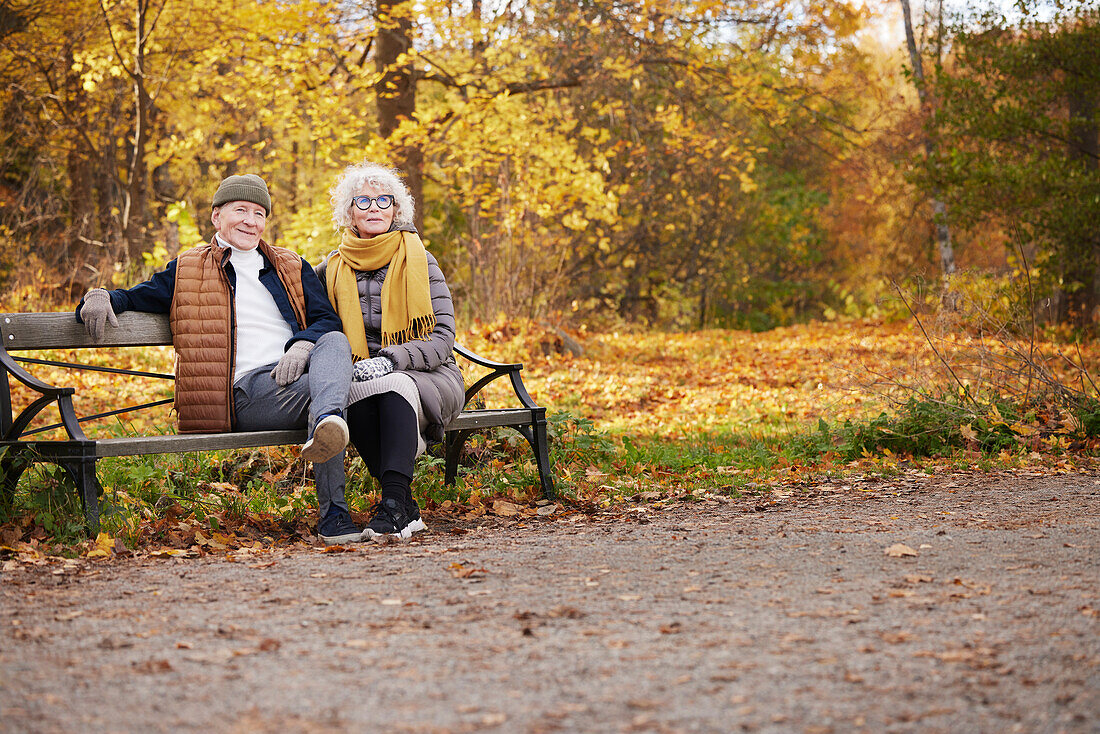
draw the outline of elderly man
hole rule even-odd
[[[213,198],[211,220],[216,231],[210,242],[182,253],[165,268],[134,288],[108,291],[100,288],[89,290],[76,310],[92,339],[102,340],[107,323],[117,327],[116,314],[129,310],[169,314],[177,360],[175,401],[180,432],[256,431],[308,427],[309,438],[302,448],[302,457],[313,462],[319,509],[318,533],[328,545],[361,540],[361,529],[352,521],[344,497],[344,452],[350,436],[343,415],[350,385],[352,363],[349,342],[341,331],[341,324],[311,266],[293,251],[269,245],[261,238],[272,210],[267,184],[257,174],[231,175],[220,184]]]

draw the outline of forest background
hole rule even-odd
[[[1034,450],[1033,433],[1088,439],[1095,392],[1090,375],[1100,247],[1100,10],[1092,3],[1029,0],[992,5],[829,0],[413,1],[0,0],[0,283],[5,311],[68,309],[91,286],[130,286],[209,234],[210,197],[221,177],[253,171],[267,179],[275,206],[266,238],[316,261],[336,245],[327,190],[344,167],[367,158],[404,170],[418,203],[418,225],[445,272],[472,341],[539,332],[518,357],[581,349],[587,335],[635,333],[704,352],[715,345],[690,340],[695,329],[728,344],[739,333],[832,322],[835,336],[856,331],[865,350],[892,343],[891,317],[934,318],[941,331],[917,339],[933,349],[946,394],[967,410],[947,420],[959,446],[1005,447],[980,435],[976,421]],[[684,395],[608,396],[605,385],[576,399],[555,388],[548,367],[542,394],[613,426],[622,419],[599,414],[609,406],[629,405],[643,427],[658,402],[681,404]],[[1025,385],[1013,394],[1014,419],[1002,420],[999,396],[977,403],[978,388],[934,341],[944,337],[998,350],[978,356],[980,386]],[[658,351],[642,384],[650,392],[676,354],[636,342],[612,359]],[[800,385],[817,382],[793,360],[781,360],[753,379]],[[777,405],[774,414],[818,424],[825,445],[836,447],[828,421],[849,417],[842,411],[821,416]],[[1056,361],[1067,374],[1036,358],[1038,341],[1075,354]],[[709,411],[708,432],[739,400],[711,384],[722,408]],[[1034,406],[1038,383],[1048,386],[1057,403],[1044,418]],[[991,364],[1014,378],[992,377]],[[676,433],[671,415],[660,431]]]

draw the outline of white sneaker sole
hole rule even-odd
[[[322,463],[336,457],[347,445],[350,437],[346,422],[338,416],[327,416],[316,426],[313,436],[302,446],[301,455],[303,459],[315,463]]]
[[[405,541],[409,540],[414,533],[421,531],[426,530],[426,525],[421,518],[412,521],[403,529],[397,533],[378,533],[369,528],[365,529],[362,534],[362,540],[386,543],[392,542]]]

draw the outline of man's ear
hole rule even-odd
[[[219,227],[218,223],[220,207],[216,207],[212,209],[211,217],[211,221],[215,228]]]

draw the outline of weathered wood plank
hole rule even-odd
[[[223,450],[304,443],[306,439],[306,430],[295,430],[263,431],[207,434],[188,434],[100,439],[96,441],[95,448],[97,458],[196,451]]]
[[[118,314],[119,328],[107,324],[103,342],[93,342],[86,334],[83,326],[72,312],[54,312],[50,313],[32,313],[0,314],[0,332],[4,346],[8,351],[31,349],[72,348],[85,348],[109,346],[145,346],[170,345],[172,341],[167,315],[136,312]]]
[[[305,443],[307,433],[303,430],[282,430],[278,431],[244,432],[205,434],[187,434],[101,439],[96,440],[96,457],[105,457],[213,450],[224,450]],[[528,408],[517,409],[481,410],[463,412],[448,426],[448,430],[460,430],[519,425],[531,423],[531,412]]]
[[[447,426],[447,430],[465,430],[492,427],[524,425],[532,423],[532,410],[525,408],[517,408],[513,409],[498,409],[468,410],[461,413]]]

